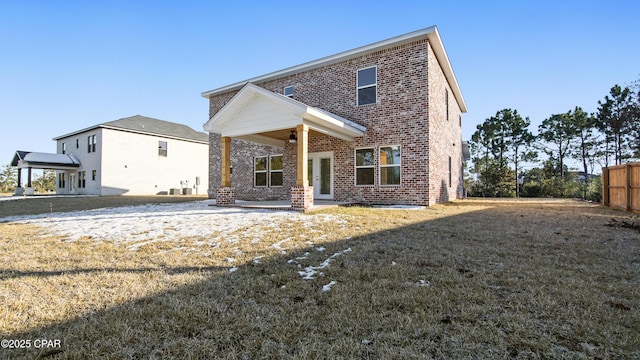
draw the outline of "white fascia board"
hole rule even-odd
[[[464,114],[468,111],[458,83],[452,67],[437,28],[435,28],[433,32],[428,37],[435,54],[449,84],[461,110]]]
[[[89,127],[59,136],[53,138],[52,140],[56,141],[73,136],[86,132],[97,129],[101,127],[101,125],[95,125],[90,127]]]
[[[347,131],[343,128],[336,127],[329,123],[322,121],[318,122],[308,117],[303,119],[303,123],[308,126],[310,130],[313,130],[323,134],[331,136],[340,139],[348,141],[354,141],[354,137],[359,137],[364,134],[360,132],[355,132]]]
[[[215,133],[220,133],[224,131],[225,125],[238,113],[254,99],[259,95],[277,104],[289,106],[292,113],[300,112],[304,111],[305,107],[302,103],[284,96],[280,94],[274,93],[251,83],[246,83],[243,88],[212,117],[203,126],[204,130]]]
[[[306,71],[340,62],[347,59],[359,56],[366,53],[378,51],[388,47],[397,46],[401,44],[410,42],[429,35],[437,31],[436,25],[426,28],[378,42],[342,52],[316,60],[273,72],[246,80],[208,91],[202,92],[201,97],[208,98],[216,94],[220,94],[238,89],[248,83],[255,83],[262,82]]]
[[[319,119],[332,125],[355,133],[360,133],[356,136],[362,136],[365,130],[366,132],[366,127],[353,122],[346,119],[330,113],[318,108],[312,107],[307,107],[307,114],[314,118]]]
[[[205,98],[235,90],[240,89],[248,83],[256,83],[263,82],[279,78],[329,65],[368,53],[411,42],[423,38],[428,38],[436,56],[451,87],[454,95],[463,113],[467,113],[467,108],[456,78],[436,26],[430,27],[350,50],[326,57],[266,74],[208,91],[202,92],[201,96]]]

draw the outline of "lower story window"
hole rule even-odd
[[[86,171],[80,171],[82,172],[78,172],[78,187],[81,188],[85,188],[86,186]]]
[[[375,152],[374,148],[364,148],[360,149],[355,149],[355,169],[356,185],[374,185],[374,162]]]
[[[65,188],[66,188],[66,174],[64,173],[59,173],[58,176],[58,187],[62,189]]]
[[[96,181],[97,177],[97,170],[92,170],[92,181]]]
[[[283,168],[282,155],[270,156],[269,170],[270,176],[270,186],[283,186]]]
[[[380,185],[399,185],[401,176],[401,158],[400,145],[396,145],[392,146],[388,146],[380,147],[379,151],[380,171]]]
[[[267,156],[262,156],[260,157],[254,157],[254,186],[258,187],[263,186],[267,186]]]

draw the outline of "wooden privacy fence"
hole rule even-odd
[[[602,198],[604,206],[623,209],[627,211],[640,211],[640,162],[636,162],[603,168],[602,175],[603,194]]]

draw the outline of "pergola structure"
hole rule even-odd
[[[22,151],[16,151],[14,156],[10,165],[18,168],[17,181],[17,186],[14,195],[33,195],[32,178],[32,169],[61,170],[74,170],[80,168],[80,163],[72,154],[58,154]],[[22,169],[28,169],[27,182],[26,187],[23,191],[22,184]]]
[[[366,128],[360,125],[319,108],[310,106],[298,101],[270,91],[249,82],[205,124],[204,130],[221,135],[221,183],[216,192],[216,204],[221,205],[235,204],[235,191],[231,183],[231,138],[235,138],[283,148],[294,133],[297,146],[296,173],[296,181],[291,190],[291,209],[305,211],[313,206],[313,187],[308,184],[308,146],[310,137],[319,136],[330,136],[349,141],[364,135]]]

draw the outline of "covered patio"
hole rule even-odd
[[[77,170],[80,166],[80,162],[73,155],[67,154],[58,154],[23,151],[16,151],[14,156],[10,165],[18,168],[17,179],[17,184],[14,195],[18,196],[27,195],[34,195],[34,189],[32,185],[32,169],[55,170]],[[26,168],[28,170],[27,175],[27,183],[25,188],[22,187],[22,170]]]
[[[215,195],[217,205],[224,206],[235,204],[236,192],[231,181],[231,139],[235,138],[252,142],[284,148],[287,142],[296,144],[296,178],[295,185],[291,187],[290,209],[301,211],[309,211],[314,205],[314,191],[309,182],[309,138],[328,135],[348,142],[364,135],[365,127],[319,108],[313,107],[288,97],[268,90],[251,83],[247,84],[204,125],[204,130],[221,135],[221,181]]]

